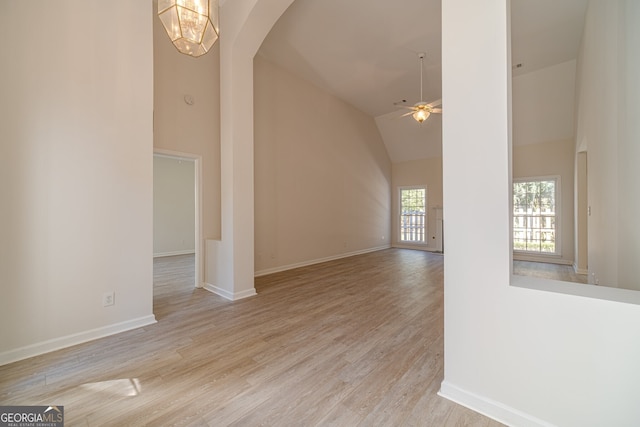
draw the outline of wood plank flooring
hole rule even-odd
[[[500,426],[496,422],[436,395],[443,377],[443,256],[420,251],[391,249],[256,278],[257,296],[232,303],[204,290],[193,288],[193,256],[180,256],[154,260],[154,308],[157,324],[0,367],[0,405],[64,405],[67,426]]]
[[[586,284],[588,281],[586,275],[577,274],[574,270],[572,266],[547,263],[523,261],[518,261],[514,260],[513,265],[513,273],[517,275],[528,276],[549,279]]]

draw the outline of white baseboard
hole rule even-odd
[[[566,265],[570,266],[573,265],[573,261],[563,259],[557,256],[549,255],[550,256],[540,255],[532,255],[517,253],[513,252],[513,260],[519,261],[536,262],[548,263],[551,264]]]
[[[195,250],[193,249],[186,249],[188,250],[173,251],[169,252],[155,253],[153,254],[153,258],[166,257],[171,256],[184,255],[195,254]]]
[[[441,388],[438,395],[468,408],[472,410],[509,426],[538,427],[553,427],[553,425],[528,414],[488,398],[467,391],[454,385],[449,383],[446,380],[441,383]]]
[[[53,339],[0,353],[0,366],[46,353],[91,341],[108,336],[156,323],[155,315],[147,316],[94,329],[58,338]]]
[[[333,256],[317,259],[276,267],[267,269],[260,270],[255,272],[254,276],[258,277],[266,275],[285,271],[293,269],[321,263],[363,254],[388,249],[392,246],[389,245],[380,246],[351,252],[340,254]]]
[[[440,254],[444,253],[436,248],[423,245],[419,245],[399,244],[397,243],[392,245],[393,248],[405,249],[418,250]]]
[[[231,301],[234,301],[253,296],[257,294],[255,288],[252,288],[241,292],[233,293],[214,285],[209,283],[204,283],[204,289]]]

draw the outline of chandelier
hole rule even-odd
[[[180,52],[194,57],[198,57],[208,52],[219,37],[218,20],[218,0],[158,0],[158,15],[169,37],[174,45]]]

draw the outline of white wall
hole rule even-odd
[[[331,95],[258,56],[254,59],[255,117],[255,267],[258,274],[350,254],[390,246],[390,200],[391,164],[373,119]]]
[[[391,190],[392,200],[391,207],[392,229],[392,243],[394,247],[402,247],[413,248],[409,244],[399,242],[399,199],[398,188],[404,186],[427,185],[427,241],[425,246],[417,248],[433,251],[440,250],[441,237],[438,233],[438,213],[436,208],[442,208],[443,204],[442,187],[442,157],[436,157],[430,158],[396,163],[392,164],[392,177]]]
[[[153,247],[154,257],[195,253],[195,165],[194,161],[155,155],[153,159],[153,239],[154,243]]]
[[[153,72],[150,3],[121,0],[103,3],[80,0],[62,0],[58,2],[0,1],[0,43],[2,54],[2,70],[0,106],[0,193],[4,202],[0,206],[0,282],[3,288],[0,303],[0,363],[6,362],[152,322],[152,148]],[[115,291],[115,306],[102,308],[103,292]],[[118,31],[110,30],[116,18]]]
[[[640,394],[640,327],[640,306],[575,295],[580,288],[619,296],[626,291],[528,278],[510,278],[509,190],[510,186],[509,89],[510,58],[508,54],[507,1],[449,0],[443,3],[443,98],[448,110],[443,117],[443,155],[445,223],[445,375],[440,394],[514,425],[600,426],[604,425],[633,426],[640,424],[637,398]],[[468,221],[470,204],[486,207],[477,213],[476,221]],[[530,288],[564,289],[566,294]],[[529,283],[529,288],[510,286],[512,280],[516,283]],[[483,109],[488,102],[493,108]],[[476,179],[460,179],[469,175]]]
[[[637,221],[640,216],[640,198],[636,197],[640,173],[638,166],[640,159],[640,127],[638,123],[638,103],[640,99],[640,85],[638,81],[640,57],[640,38],[637,24],[640,20],[640,5],[633,1],[599,2],[593,1],[588,8],[584,38],[579,62],[577,147],[587,150],[588,198],[591,214],[588,219],[588,253],[590,280],[608,286],[640,290],[640,226]]]
[[[640,290],[640,225],[638,221],[640,217],[640,200],[638,188],[640,181],[640,122],[640,81],[640,2],[628,0],[621,4],[620,20],[624,23],[625,32],[621,37],[621,51],[619,60],[620,84],[620,107],[621,130],[618,142],[619,148],[618,165],[620,190],[619,227],[618,275],[619,287]]]

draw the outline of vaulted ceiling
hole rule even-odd
[[[442,125],[441,115],[433,115],[420,126],[410,116],[399,118],[407,111],[393,104],[400,102],[410,105],[420,101],[420,71],[418,53],[425,52],[424,69],[424,102],[441,99],[441,0],[403,0],[392,2],[385,0],[296,0],[277,22],[257,54],[298,75],[375,118],[378,127],[392,161],[397,162],[441,155]],[[588,0],[512,0],[512,62],[523,66],[513,71],[515,76],[577,58]],[[446,115],[446,98],[443,108]]]

